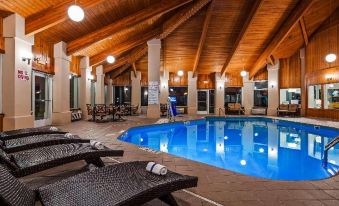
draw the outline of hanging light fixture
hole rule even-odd
[[[115,57],[111,55],[109,55],[108,57],[107,55],[106,61],[111,64],[115,62]]]
[[[68,12],[67,12],[70,19],[76,22],[79,22],[83,20],[84,18],[84,12],[82,8],[80,6],[76,5],[76,0],[73,6],[72,4],[68,9]]]
[[[246,70],[245,72],[244,64],[244,60],[242,57],[242,62],[243,66],[242,71],[240,73],[241,77],[245,77],[247,74]]]
[[[329,52],[325,57],[325,61],[329,63],[333,63],[332,62],[336,61],[337,56],[336,55],[336,54]],[[329,51],[331,50],[330,33],[329,28],[328,30],[328,41]],[[332,2],[331,0],[330,0],[330,5],[329,10],[331,11],[329,11],[331,14]],[[331,24],[331,17],[329,17],[329,24]]]
[[[181,70],[180,69],[177,73],[177,75],[181,77],[182,76],[184,75],[184,72]]]

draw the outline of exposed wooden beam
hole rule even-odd
[[[158,36],[161,32],[160,28],[157,28],[142,34],[137,34],[130,38],[126,41],[102,52],[91,57],[90,58],[90,65],[94,65],[99,64],[104,61],[105,61],[108,55],[118,56],[124,52],[128,51],[131,49],[143,44],[149,40],[154,38]]]
[[[302,31],[302,35],[305,43],[305,46],[307,46],[309,41],[309,39],[306,28],[303,16],[301,19],[300,17],[299,23]]]
[[[248,16],[245,21],[241,30],[234,44],[230,53],[230,55],[228,55],[223,66],[221,70],[221,75],[223,75],[226,71],[232,59],[238,50],[244,38],[245,38],[250,26],[252,23],[257,13],[263,4],[264,0],[255,0],[255,2]]]
[[[68,42],[67,55],[70,55],[76,52],[89,46],[94,43],[102,40],[109,37],[115,33],[128,28],[148,19],[158,15],[164,14],[173,10],[192,1],[193,0],[173,0],[169,1],[163,0],[156,4],[152,4],[152,5],[135,13],[113,23],[102,28],[92,32],[72,41]]]
[[[124,72],[131,67],[131,64],[128,63],[126,64],[118,69],[119,70],[114,71],[114,72],[111,77],[112,80],[116,78],[122,74]]]
[[[68,19],[67,12],[68,7],[74,4],[74,0],[65,0],[42,11],[41,11],[26,18],[25,25],[25,29],[26,35],[31,35],[35,34],[52,27],[65,21]],[[80,6],[85,10],[95,6],[105,1],[103,0],[83,0],[76,3]]]
[[[136,66],[134,61],[132,64],[132,66],[135,79],[137,77],[137,73],[136,75],[137,71]]]
[[[197,0],[191,5],[182,9],[164,23],[162,32],[159,36],[160,40],[165,38],[169,35],[176,29],[198,12],[198,11],[211,1],[212,0]],[[144,45],[145,46],[139,46],[141,47],[132,49],[129,56],[116,60],[118,61],[111,65],[106,65],[104,68],[104,73],[106,73],[118,68],[117,64],[123,64],[131,63],[138,60],[147,53],[147,46],[146,41]]]
[[[200,57],[204,46],[207,34],[208,29],[212,14],[214,0],[211,1],[213,2],[210,3],[208,8],[206,14],[204,22],[203,29],[201,34],[199,43],[196,55],[195,54],[195,59],[193,68],[192,73],[193,71],[193,77],[197,76],[196,75],[197,68],[199,64]]]
[[[310,8],[314,4],[315,0],[301,0],[284,22],[279,29],[274,37],[261,54],[254,65],[250,72],[250,80],[265,64],[266,60],[275,50],[288,35],[293,28]]]
[[[276,64],[275,63],[275,60],[273,56],[274,55],[270,55],[268,58],[269,63],[272,65]]]

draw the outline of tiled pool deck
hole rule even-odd
[[[127,117],[128,121],[123,122],[95,123],[84,121],[75,122],[60,128],[85,138],[95,139],[112,148],[120,148],[125,150],[124,157],[114,159],[106,158],[104,161],[108,164],[113,164],[118,161],[122,162],[140,160],[151,160],[165,165],[171,170],[184,174],[198,176],[199,180],[198,187],[190,189],[187,191],[179,191],[174,194],[180,205],[269,205],[292,205],[290,206],[305,205],[309,206],[318,205],[328,205],[339,206],[339,175],[326,180],[314,181],[276,181],[247,176],[193,161],[177,157],[164,153],[155,154],[141,150],[137,146],[122,142],[116,139],[122,132],[131,127],[155,123],[156,119],[149,119],[141,116],[137,117]],[[33,187],[55,181],[78,172],[84,167],[85,163],[81,162],[77,162],[56,168],[23,178],[24,181],[28,183]],[[301,118],[280,118],[294,121],[335,127],[339,128],[339,122]],[[145,205],[162,205],[161,201],[155,200]],[[186,120],[190,119],[201,118],[201,116],[179,118],[179,120]]]

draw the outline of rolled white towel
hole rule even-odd
[[[53,127],[53,126],[49,128],[49,130],[53,131],[57,131],[60,130],[56,127]]]
[[[154,163],[156,162],[149,162],[146,167],[146,170],[155,174],[160,175],[165,175],[167,174],[167,170],[166,166],[159,164]]]
[[[99,149],[97,150],[104,149],[105,148],[103,144],[102,143],[97,141],[91,140],[90,143],[91,148],[94,149]]]
[[[70,139],[74,137],[74,135],[70,133],[66,133],[64,136],[64,137],[69,138],[70,138]]]

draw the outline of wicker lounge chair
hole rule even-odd
[[[5,137],[0,138],[0,148],[1,148],[7,153],[11,153],[35,148],[48,146],[60,144],[79,143],[88,143],[91,141],[87,139],[81,139],[79,136],[75,135],[71,136],[73,137],[67,137],[66,138],[64,134],[43,134],[41,135],[35,135],[24,137],[19,137],[14,139],[13,137],[9,136],[9,138]]]
[[[63,205],[75,206],[87,205],[85,206],[100,205],[141,205],[153,199],[158,198],[170,205],[178,205],[171,193],[178,190],[197,186],[198,177],[187,176],[169,171],[165,176],[160,176],[147,172],[145,169],[147,162],[127,162],[104,167],[83,173],[74,176],[52,184],[41,187],[34,191],[11,175],[4,167],[0,166],[0,205],[23,206],[34,206],[36,200],[40,201],[43,206],[61,206]]]
[[[29,128],[14,130],[2,132],[0,132],[0,141],[2,137],[11,138],[25,137],[28,136],[44,134],[65,134],[66,132],[54,127],[42,127],[38,128]],[[53,129],[57,129],[56,131]]]
[[[227,110],[228,113],[233,112],[235,112],[239,114],[240,116],[240,114],[244,114],[245,112],[244,108],[242,107],[240,103],[228,103]]]
[[[100,157],[115,156],[123,156],[123,150],[112,150],[108,148],[98,150],[91,147],[89,143],[72,143],[70,144],[63,144],[44,147],[8,154],[1,149],[0,150],[0,162],[8,167],[11,171],[14,176],[19,177],[25,176],[51,168],[75,161],[84,160],[88,163],[91,163],[95,165],[100,167],[104,165]]]
[[[287,104],[280,104],[278,108],[277,109],[277,116],[281,115],[282,114],[287,114],[288,113],[288,109],[289,105]]]

